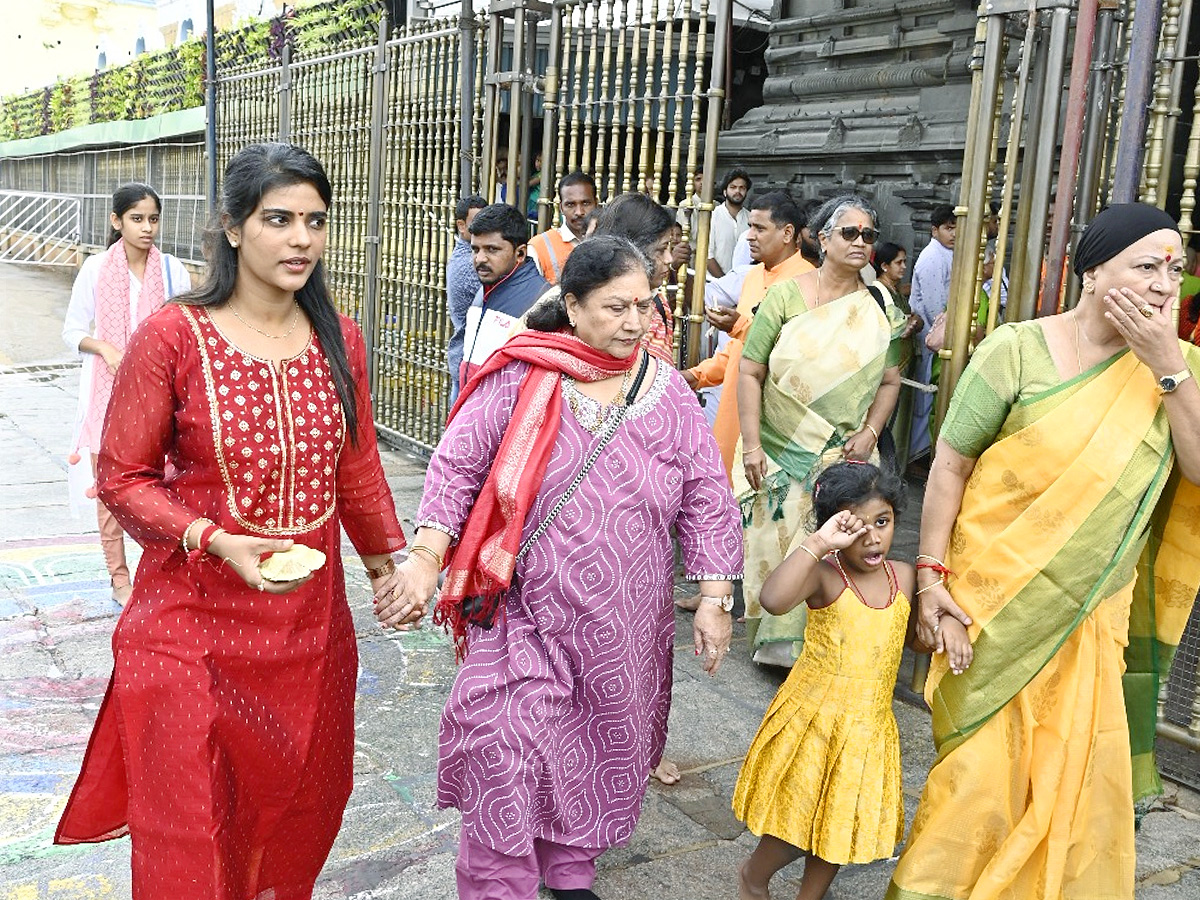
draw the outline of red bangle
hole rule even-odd
[[[202,532],[197,543],[197,549],[203,553],[207,553],[212,542],[222,530],[217,524],[210,523]]]

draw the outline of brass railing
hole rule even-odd
[[[330,281],[341,309],[361,322],[370,352],[376,419],[383,436],[427,452],[440,438],[450,386],[444,353],[449,332],[445,300],[445,267],[453,242],[453,207],[459,197],[478,190],[496,197],[496,160],[507,150],[508,202],[524,207],[535,147],[542,149],[539,225],[550,228],[558,219],[554,186],[560,176],[579,167],[595,176],[603,200],[645,184],[668,207],[690,206],[692,177],[705,151],[713,156],[723,93],[709,66],[710,0],[694,0],[681,9],[662,0],[639,0],[623,5],[604,0],[526,0],[464,26],[457,18],[430,20],[389,31],[382,22],[375,45],[347,47],[319,58],[295,59],[288,50],[271,66],[219,73],[217,122],[221,164],[249,142],[284,139],[302,144],[327,165],[335,195],[327,262]],[[691,301],[672,297],[681,335],[700,327],[703,279]],[[688,226],[698,232],[697,258],[706,256],[710,203],[702,203]],[[729,0],[718,0],[718,22],[728,23]],[[707,166],[706,196],[711,197],[712,165]],[[463,59],[472,67],[464,91]],[[463,54],[463,40],[471,41],[472,53]]]
[[[1196,233],[1197,182],[1200,177],[1200,89],[1192,28],[1194,0],[1139,0],[1138,5],[1109,0],[989,0],[980,6],[973,67],[973,89],[960,197],[945,351],[938,405],[939,421],[973,347],[988,204],[1001,202],[995,271],[1010,266],[1009,322],[1069,309],[1078,298],[1079,284],[1069,273],[1070,246],[1097,211],[1109,202],[1137,199],[1176,211],[1185,243]],[[1200,607],[1198,603],[1178,651],[1170,680],[1161,686],[1159,735],[1173,743],[1172,753],[1200,753]],[[1195,784],[1198,777],[1195,756],[1172,773],[1169,760],[1163,769]],[[995,328],[998,303],[992,303],[986,330]],[[1184,84],[1196,85],[1192,97],[1182,98]],[[1065,110],[1059,100],[1070,75]],[[1187,116],[1180,101],[1191,104]]]

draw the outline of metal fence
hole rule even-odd
[[[287,49],[278,61],[218,75],[218,164],[251,142],[282,139],[300,143],[325,163],[335,192],[327,261],[332,290],[341,308],[363,326],[369,352],[377,424],[385,437],[427,452],[438,442],[447,410],[449,380],[445,352],[450,330],[445,301],[445,269],[454,238],[453,208],[459,196],[476,190],[495,198],[497,180],[508,180],[507,200],[523,206],[536,152],[543,153],[541,215],[543,228],[557,217],[553,187],[558,176],[578,167],[596,174],[602,200],[644,184],[671,208],[691,196],[691,176],[699,166],[702,129],[720,103],[702,89],[708,60],[709,0],[686,0],[680,9],[657,0],[623,5],[600,0],[553,4],[514,4],[477,20],[435,19],[389,31],[382,19],[374,45],[346,46],[320,57],[296,58]],[[679,299],[675,306],[681,323],[699,322]],[[697,225],[706,240],[708,209],[697,210]]]
[[[80,228],[80,200],[69,195],[0,190],[0,262],[31,263],[46,265],[73,266],[77,263]]]
[[[110,232],[109,215],[113,190],[123,183],[131,181],[145,182],[156,188],[164,203],[158,247],[184,260],[198,263],[203,259],[200,244],[207,216],[207,202],[203,187],[204,151],[202,137],[190,141],[87,150],[16,158],[0,159],[0,186],[7,190],[49,195],[65,195],[80,201],[78,245],[85,251],[105,247]]]

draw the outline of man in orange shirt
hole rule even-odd
[[[582,171],[575,171],[561,179],[558,189],[559,206],[563,222],[560,227],[537,235],[528,243],[529,254],[542,277],[552,285],[557,283],[561,269],[571,251],[585,236],[587,216],[597,207],[596,185],[593,178]]]
[[[799,275],[814,268],[799,252],[800,232],[805,223],[800,209],[787,193],[775,190],[755,200],[749,215],[749,245],[754,264],[745,274],[738,292],[736,308],[709,306],[705,316],[713,326],[729,334],[729,340],[716,354],[683,374],[693,389],[722,386],[714,430],[727,474],[731,471],[733,456],[740,431],[737,406],[737,378],[743,343],[755,310],[772,284]]]

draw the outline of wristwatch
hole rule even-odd
[[[723,611],[727,613],[732,611],[734,604],[734,595],[732,593],[718,597],[701,595],[701,601],[709,603],[717,606]]]
[[[1157,381],[1159,389],[1162,393],[1170,393],[1176,390],[1178,386],[1192,376],[1190,369],[1186,368],[1178,373],[1161,377]]]

